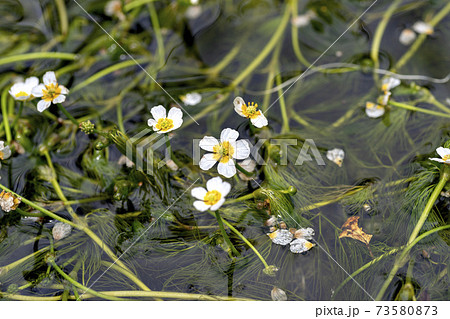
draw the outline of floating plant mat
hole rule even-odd
[[[0,299],[13,300],[442,300],[448,299],[449,219],[449,67],[444,54],[449,51],[450,5],[447,1],[393,1],[374,4],[370,1],[115,1],[7,1],[0,3],[0,99],[2,119],[0,126],[0,207]]]

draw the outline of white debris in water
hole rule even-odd
[[[298,239],[300,238],[307,239],[307,240],[312,239],[312,235],[313,237],[315,233],[315,230],[309,227],[307,228],[301,228],[296,231],[294,235],[294,237]]]
[[[307,251],[316,245],[303,238],[297,238],[290,243],[290,251],[294,253],[302,253]]]
[[[407,46],[411,44],[416,38],[416,33],[410,29],[407,28],[402,31],[399,37],[399,42],[404,45]]]
[[[326,156],[328,157],[326,158],[335,163],[340,167],[342,166],[343,160],[345,156],[345,152],[341,149],[335,148],[333,149],[328,151]]]
[[[192,93],[188,93],[185,95],[180,97],[180,98],[185,105],[188,106],[193,106],[198,104],[202,101],[202,97],[201,94],[194,92]]]
[[[381,105],[373,103],[374,102],[366,102],[366,107],[365,111],[367,116],[371,118],[376,118],[380,117],[385,114],[385,107]]]
[[[412,27],[413,30],[420,34],[425,34],[430,35],[434,33],[434,31],[433,27],[429,24],[425,22],[421,21],[417,21]]]
[[[316,17],[316,13],[311,10],[310,10],[304,14],[300,15],[296,15],[298,16],[292,18],[291,22],[294,26],[298,28],[303,27],[309,25],[311,20]]]
[[[271,292],[271,297],[273,301],[287,301],[287,296],[284,290],[281,289],[277,287],[274,287]]]
[[[293,237],[293,235],[289,230],[285,229],[281,229],[279,230],[275,230],[274,232],[266,234],[271,238],[271,239],[274,244],[282,245],[286,245],[290,243],[292,241]]]
[[[57,241],[62,239],[70,235],[72,228],[71,226],[62,222],[57,222],[54,226],[52,232],[54,240]]]
[[[188,7],[185,13],[186,18],[191,19],[195,19],[199,17],[202,13],[202,7],[198,5],[193,5]]]

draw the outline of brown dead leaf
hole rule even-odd
[[[353,239],[358,240],[368,245],[373,235],[366,234],[358,225],[358,219],[361,217],[357,216],[352,216],[344,223],[342,227],[341,227],[343,231],[342,232],[339,236],[339,238],[348,237]]]

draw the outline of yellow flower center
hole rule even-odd
[[[18,97],[28,96],[28,94],[26,92],[22,91],[18,92],[16,95],[15,93],[15,97],[19,98]]]
[[[56,98],[61,94],[61,88],[58,84],[50,83],[49,85],[45,85],[46,89],[42,89],[43,95],[42,99],[46,101],[47,102],[53,101]]]
[[[446,155],[445,154],[442,158],[443,162],[444,161],[450,160],[450,154]]]
[[[156,126],[157,129],[164,132],[165,131],[167,131],[174,127],[173,122],[174,121],[168,118],[160,118],[155,126]]]
[[[256,104],[253,102],[249,102],[247,106],[245,105],[246,104],[242,105],[242,112],[247,118],[254,119],[260,115],[261,113],[261,111],[257,110],[258,106],[258,104]]]
[[[366,108],[370,109],[374,108],[379,109],[385,108],[381,105],[370,102],[367,102],[366,104]]]
[[[212,206],[218,202],[221,198],[222,197],[221,193],[216,190],[212,190],[212,191],[207,192],[205,196],[204,197],[204,201],[206,205],[208,205]]]
[[[227,141],[224,142],[219,144],[213,147],[213,157],[216,161],[220,161],[222,163],[227,163],[230,159],[230,158],[234,153],[235,152],[233,146]]]
[[[1,150],[0,153],[0,160],[4,160],[4,154]]]

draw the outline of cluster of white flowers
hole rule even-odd
[[[425,22],[421,21],[418,21],[413,24],[412,29],[407,28],[402,31],[399,37],[399,42],[404,45],[406,46],[411,44],[416,38],[416,33],[421,34],[425,34],[430,35],[434,33],[434,28],[429,24]]]
[[[22,101],[29,101],[37,97],[41,97],[41,99],[37,105],[38,112],[42,112],[48,108],[52,103],[55,104],[64,102],[69,91],[69,90],[62,85],[58,84],[54,71],[47,71],[43,77],[43,84],[39,84],[39,79],[36,77],[27,78],[24,82],[17,82],[10,88],[9,93],[15,100]]]
[[[271,227],[272,232],[268,233],[267,234],[274,244],[280,245],[284,246],[290,244],[290,251],[297,254],[304,253],[316,245],[312,243],[308,240],[312,240],[315,232],[312,228],[301,228],[297,230],[293,228],[289,229],[286,229]]]
[[[17,197],[13,194],[8,192],[2,191],[0,194],[0,207],[3,211],[8,212],[9,212],[16,209],[21,202],[21,199]]]
[[[386,110],[385,108],[389,101],[391,94],[391,90],[399,85],[400,85],[401,81],[399,79],[391,77],[387,77],[382,80],[382,85],[381,90],[383,94],[379,96],[376,103],[370,102],[366,102],[366,115],[371,118],[377,118],[383,116]]]

